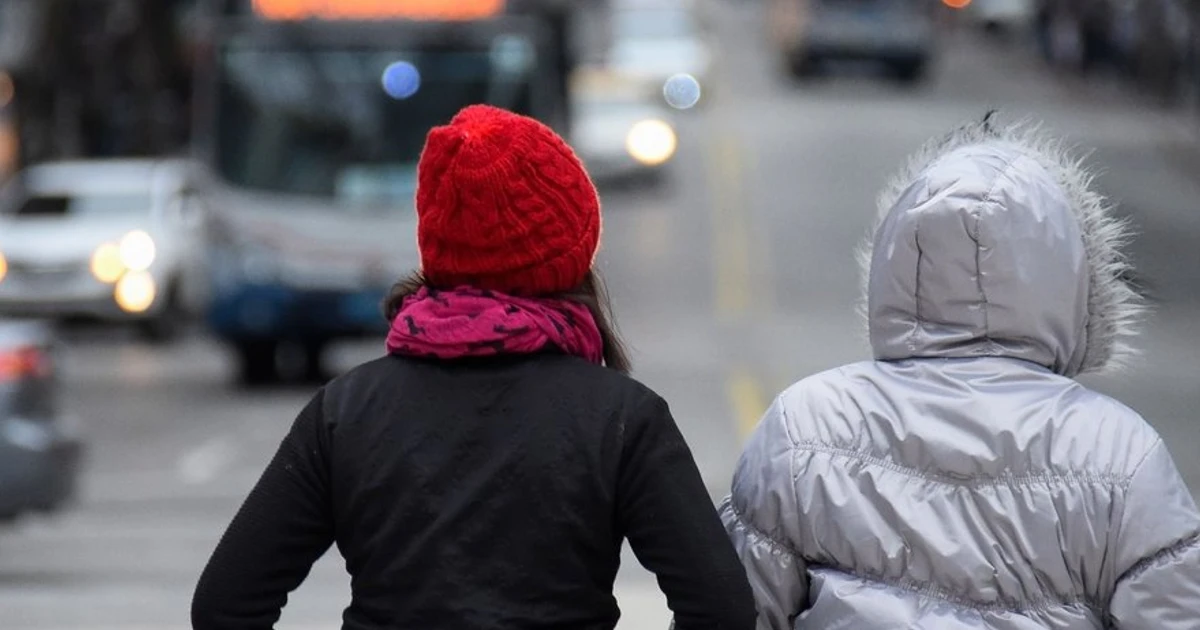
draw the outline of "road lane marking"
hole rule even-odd
[[[754,228],[753,217],[756,200],[746,181],[746,174],[755,172],[753,152],[746,146],[743,135],[738,133],[738,123],[743,115],[730,81],[721,80],[727,75],[723,57],[719,56],[714,60],[711,76],[714,84],[728,86],[710,97],[710,112],[705,156],[711,211],[711,252],[713,268],[714,309],[718,321],[725,324],[738,322],[748,315],[770,316],[774,301],[769,294],[775,286],[767,272],[770,261],[765,234]],[[739,437],[744,441],[754,429],[767,407],[767,400],[760,380],[744,366],[732,365],[726,376],[726,394],[733,412]]]
[[[750,219],[755,215],[751,210],[756,207],[758,200],[755,194],[743,194],[743,202],[745,209],[744,228],[747,232],[745,239],[748,245],[749,253],[747,259],[752,271],[747,273],[755,288],[754,297],[757,311],[768,316],[774,313],[775,304],[774,287],[774,271],[769,246],[770,228],[769,224],[764,227],[763,222],[757,223]],[[757,175],[761,172],[758,166],[758,157],[753,150],[744,150],[741,155],[740,167],[743,174],[740,178],[743,188],[750,190],[762,190],[761,181],[747,182],[747,174]]]
[[[708,187],[713,197],[709,205],[711,210],[711,254],[713,259],[714,303],[717,319],[729,324],[752,311],[758,302],[755,288],[751,236],[748,224],[750,201],[746,193],[744,179],[746,150],[735,130],[734,123],[739,115],[736,91],[726,77],[725,59],[718,54],[710,70],[710,82],[726,88],[709,94],[710,104],[707,150]]]
[[[745,202],[742,193],[742,152],[734,135],[721,130],[713,130],[710,135],[708,160],[710,189],[713,195],[710,205],[712,213],[711,234],[716,314],[723,321],[731,321],[748,312],[754,302],[749,235],[741,207]]]
[[[742,167],[744,151],[732,134],[722,134],[722,147],[718,155],[721,159],[721,170],[727,180],[725,188],[729,196],[723,213],[726,220],[724,228],[725,238],[729,246],[728,277],[731,304],[728,310],[738,314],[743,314],[751,310],[756,302],[756,297],[751,260],[751,246],[746,213],[747,204]]]
[[[237,449],[236,442],[229,436],[219,436],[205,442],[181,456],[178,461],[177,472],[180,479],[186,483],[196,485],[207,483],[213,480],[234,460]]]
[[[767,236],[753,221],[755,199],[747,183],[747,173],[754,172],[755,156],[728,122],[718,122],[710,128],[705,158],[710,199],[712,254],[715,311],[720,322],[730,323],[748,314],[770,315],[774,305]]]
[[[760,381],[747,369],[740,367],[734,367],[728,374],[726,384],[727,395],[733,408],[737,423],[739,438],[743,441],[748,438],[757,426],[768,406],[767,399]]]

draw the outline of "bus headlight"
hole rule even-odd
[[[677,148],[677,139],[674,129],[667,123],[661,120],[652,119],[639,122],[632,127],[626,137],[625,147],[630,156],[639,162],[647,166],[658,166],[670,160]]]
[[[120,249],[117,245],[110,243],[104,243],[95,250],[90,261],[90,271],[96,279],[106,284],[111,284],[117,281],[126,270],[122,260]]]
[[[114,298],[118,306],[124,311],[130,313],[140,313],[149,309],[156,297],[156,285],[150,274],[144,271],[132,271],[122,276],[116,284],[114,291]]]
[[[119,246],[120,262],[128,269],[134,271],[145,271],[151,266],[156,257],[156,248],[154,240],[144,231],[133,231],[121,239]]]

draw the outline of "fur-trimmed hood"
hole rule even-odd
[[[1129,266],[1121,250],[1128,237],[1127,223],[1116,218],[1106,200],[1092,188],[1093,176],[1058,141],[1044,137],[1037,128],[1022,124],[996,127],[990,114],[981,121],[964,126],[923,148],[879,195],[880,220],[871,240],[859,254],[864,270],[867,318],[873,354],[881,360],[927,357],[1005,356],[1033,361],[1066,376],[1112,368],[1132,352],[1126,343],[1144,309],[1143,301],[1124,279]]]

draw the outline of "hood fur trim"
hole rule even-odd
[[[995,112],[990,112],[981,120],[963,125],[946,136],[928,143],[909,159],[905,167],[888,182],[877,201],[878,218],[857,253],[862,289],[858,315],[867,321],[867,286],[874,239],[880,225],[911,184],[940,158],[961,148],[983,144],[999,144],[1015,148],[1038,163],[1054,176],[1068,198],[1082,233],[1089,269],[1088,320],[1085,333],[1085,355],[1078,373],[1102,372],[1122,367],[1138,352],[1129,344],[1147,310],[1146,302],[1127,280],[1132,269],[1123,250],[1131,238],[1129,220],[1115,217],[1113,206],[1093,188],[1095,174],[1084,166],[1085,155],[1077,155],[1059,140],[1042,133],[1040,126],[1023,121],[997,127],[993,121]]]

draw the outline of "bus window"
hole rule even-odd
[[[348,202],[365,201],[373,197],[411,199],[412,173],[429,127],[446,123],[460,108],[473,103],[486,103],[532,115],[538,59],[529,43],[512,34],[498,37],[489,48],[389,50],[350,45],[315,49],[286,49],[234,43],[222,52],[216,116],[218,172],[233,185],[262,190],[331,198]],[[401,62],[406,71],[399,78],[387,74]]]

